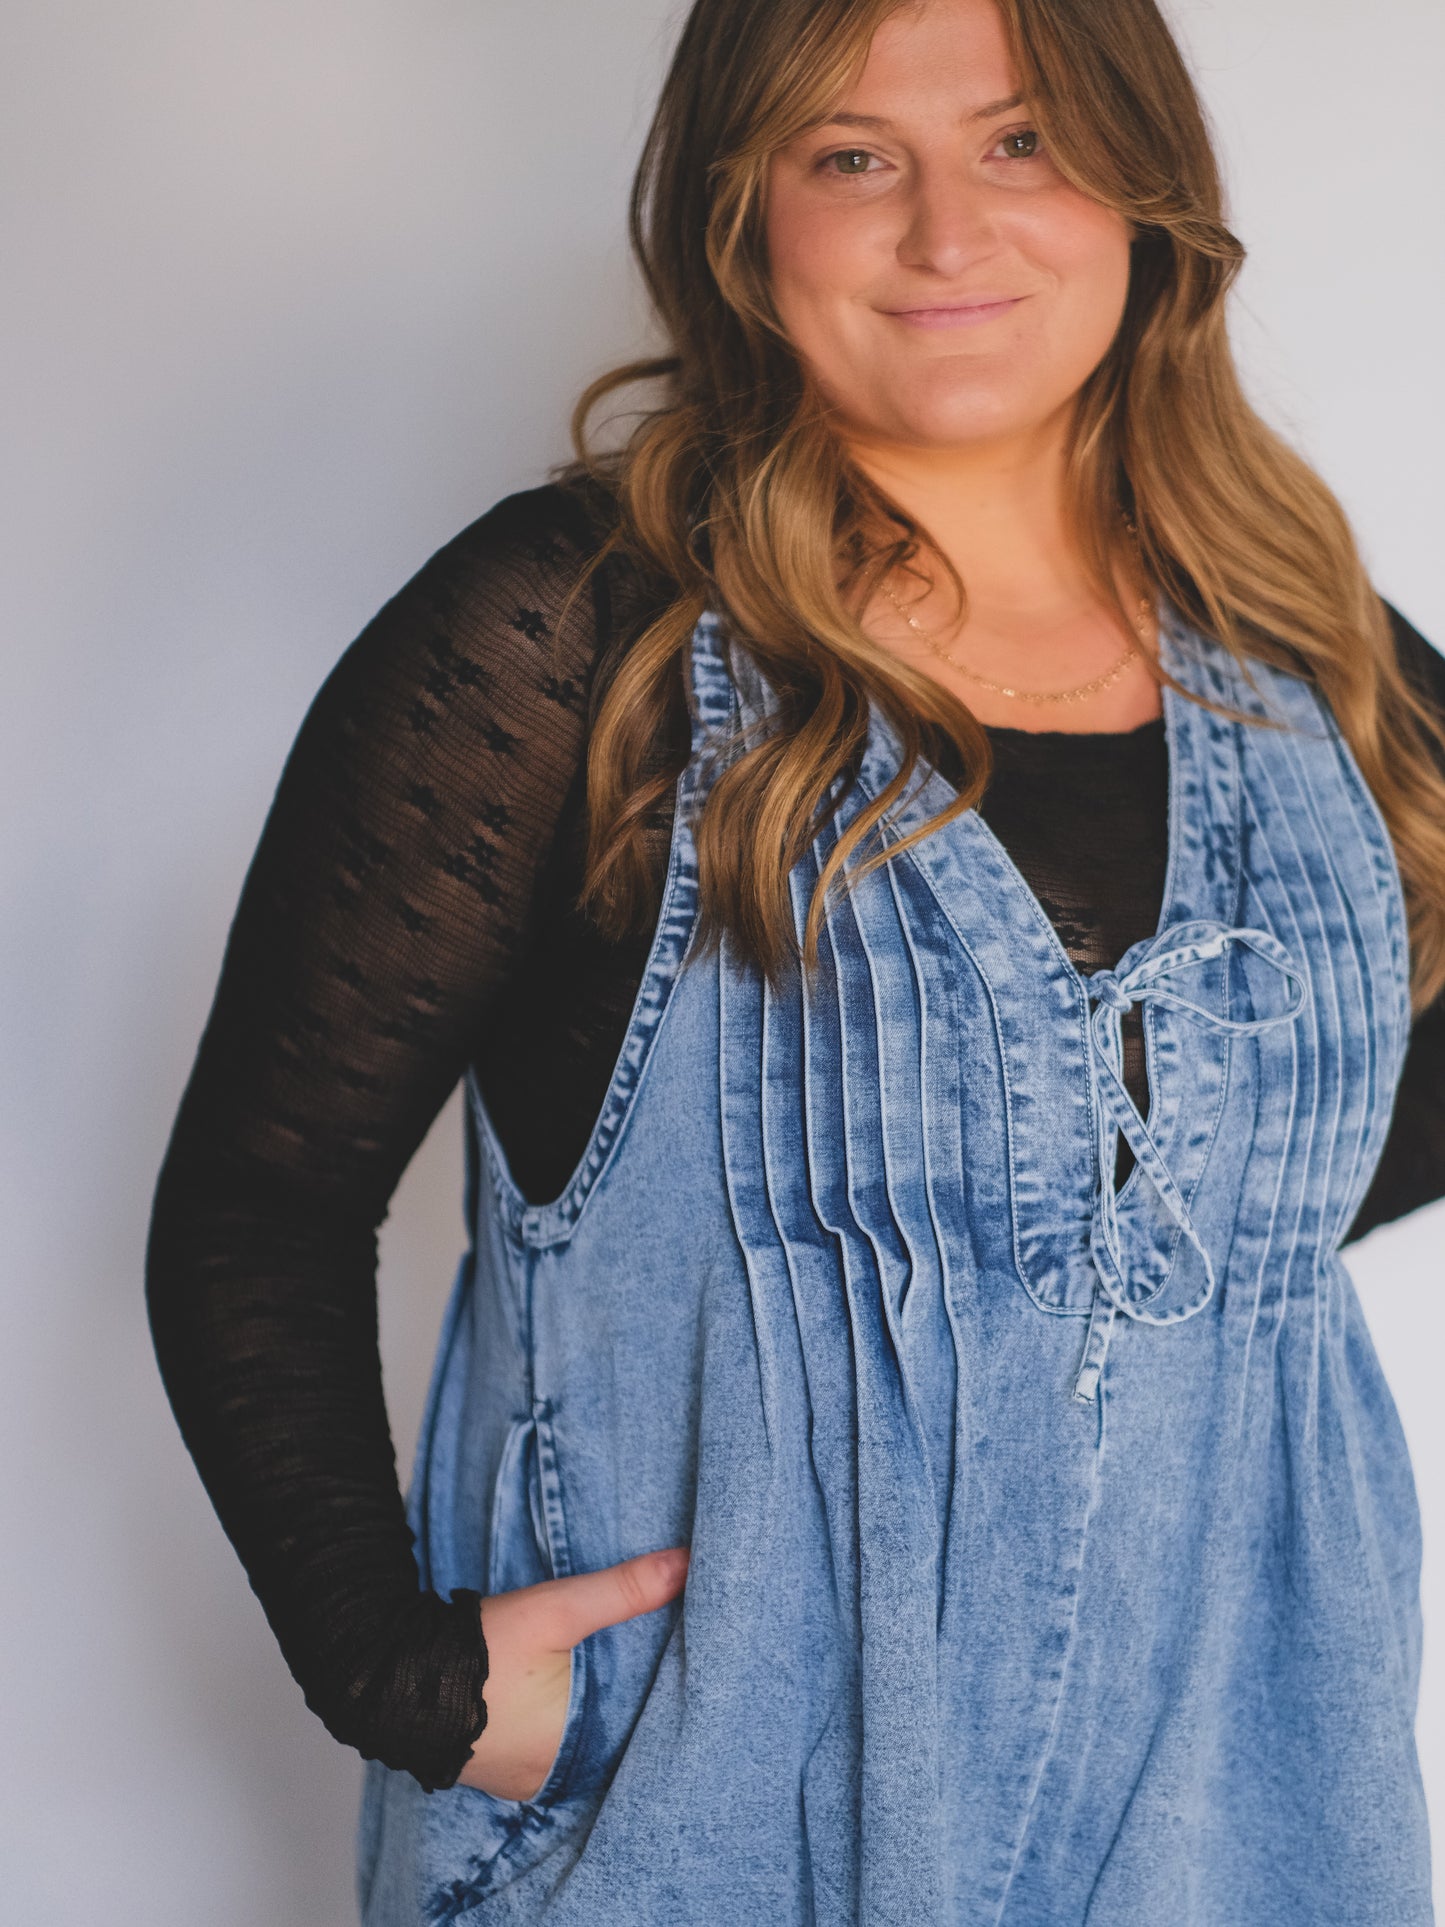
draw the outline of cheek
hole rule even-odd
[[[1027,252],[1053,276],[1069,307],[1076,314],[1095,312],[1102,323],[1108,315],[1117,320],[1127,291],[1130,269],[1129,229],[1121,216],[1073,194],[1067,201],[1035,206],[1021,215],[1021,223],[1029,232],[1019,237]]]
[[[876,278],[875,249],[863,224],[854,219],[832,220],[829,211],[780,195],[768,211],[765,234],[769,281],[780,320],[799,343],[830,331],[829,319]]]

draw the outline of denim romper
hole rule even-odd
[[[1387,830],[1326,706],[1305,682],[1256,664],[1248,677],[1160,596],[1161,652],[1186,690],[1283,725],[1238,724],[1166,688],[1170,853],[1160,926],[1109,969],[1081,978],[1030,889],[978,812],[968,812],[874,871],[831,908],[817,976],[772,990],[731,949],[691,955],[698,885],[691,825],[720,736],[766,720],[770,692],[718,618],[704,615],[691,645],[698,716],[652,950],[595,1135],[563,1195],[535,1206],[517,1192],[473,1078],[466,1080],[468,1232],[441,1334],[408,1504],[424,1586],[499,1591],[686,1542],[692,1559],[683,1597],[576,1647],[561,1750],[536,1799],[517,1803],[461,1786],[426,1794],[410,1775],[367,1762],[356,1867],[365,1927],[803,1927],[1417,1927],[1432,1920],[1427,1822],[1413,1731],[1421,1653],[1419,1512],[1404,1435],[1339,1248],[1381,1152],[1410,1024],[1404,903]],[[790,880],[798,924],[837,829],[897,771],[900,743],[875,713],[860,776]],[[1146,1121],[1121,1083],[1120,1014],[1142,1005],[1150,1092]],[[895,822],[907,830],[954,794],[924,766]],[[1115,1195],[1116,1132],[1138,1161]]]

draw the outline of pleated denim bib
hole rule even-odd
[[[687,1542],[692,1562],[682,1598],[575,1648],[565,1734],[545,1786],[526,1803],[459,1786],[427,1795],[409,1775],[367,1763],[357,1872],[365,1927],[851,1927],[1417,1927],[1432,1920],[1426,1815],[1413,1731],[1421,1655],[1419,1510],[1404,1436],[1339,1248],[1381,1153],[1409,1029],[1407,933],[1399,878],[1384,823],[1326,706],[1305,682],[1255,664],[1249,677],[1160,598],[1163,661],[1189,692],[1280,725],[1241,724],[1166,688],[1170,854],[1159,929],[1104,971],[1081,977],[1021,874],[975,811],[878,867],[831,907],[817,974],[773,990],[731,948],[697,953],[694,821],[720,742],[767,723],[771,693],[713,615],[692,640],[697,721],[650,958],[600,1119],[569,1188],[544,1206],[519,1195],[473,1079],[467,1084],[467,1249],[445,1315],[408,1503],[423,1585],[495,1592]],[[899,741],[875,715],[861,772],[790,881],[798,927],[834,837],[899,768]],[[1142,1117],[1121,1081],[1120,1016],[1142,1006],[1151,1099]],[[928,819],[954,792],[921,767],[892,834]],[[1137,1163],[1116,1195],[1112,1175],[1121,1131]]]

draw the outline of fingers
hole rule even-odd
[[[641,1555],[592,1573],[564,1577],[537,1585],[530,1615],[537,1635],[556,1649],[568,1648],[599,1628],[651,1612],[675,1597],[684,1587],[689,1556],[687,1548],[679,1547]]]

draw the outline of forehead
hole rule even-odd
[[[828,118],[862,126],[884,120],[949,118],[952,122],[987,118],[1019,104],[1017,77],[1002,14],[993,0],[914,0],[885,17],[875,32],[859,68],[828,110]]]

